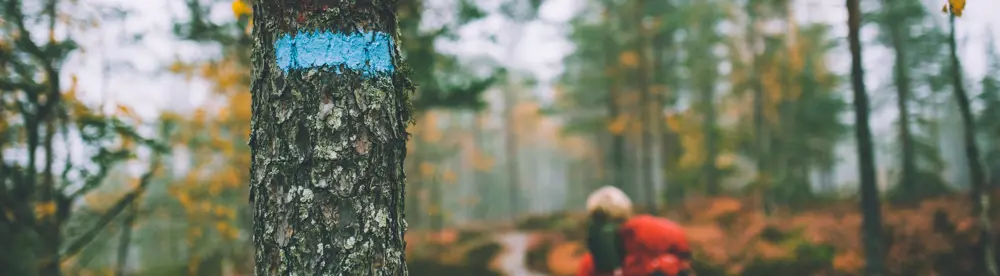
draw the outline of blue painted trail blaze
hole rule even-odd
[[[276,58],[278,66],[286,73],[294,69],[305,69],[323,67],[334,68],[336,73],[340,73],[340,65],[344,65],[345,68],[361,72],[364,76],[371,76],[377,73],[391,73],[395,70],[392,60],[393,41],[388,34],[379,32],[355,32],[348,34],[325,31],[321,32],[300,32],[294,35],[284,34],[275,43]]]

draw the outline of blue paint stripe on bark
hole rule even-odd
[[[379,73],[391,73],[395,70],[392,60],[393,41],[390,35],[380,32],[355,32],[348,34],[325,31],[319,32],[299,32],[295,35],[287,34],[282,35],[275,43],[276,58],[278,66],[287,73],[291,70],[326,67],[332,68],[339,74],[341,64],[347,69],[361,72],[364,75],[369,76]]]

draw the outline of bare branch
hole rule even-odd
[[[138,187],[118,200],[106,213],[99,218],[98,222],[76,239],[71,242],[61,255],[64,260],[68,259],[81,251],[87,245],[119,214],[123,211],[143,193],[151,181],[153,175],[159,169],[160,161],[155,157],[148,171],[142,176]]]
[[[38,84],[34,83],[18,82],[12,82],[8,80],[4,79],[0,79],[0,90],[23,90],[30,93],[37,93],[44,90],[45,86]]]

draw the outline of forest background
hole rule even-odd
[[[1000,172],[1000,22],[990,11],[1000,10],[998,1],[976,1],[952,22],[939,1],[900,0],[862,1],[863,24],[860,29],[871,114],[874,166],[858,166],[846,8],[841,1],[820,0],[668,1],[634,0],[402,0],[398,13],[405,59],[414,68],[416,120],[407,149],[408,262],[413,275],[535,275],[571,275],[582,249],[582,210],[586,194],[603,185],[619,185],[645,210],[682,222],[695,244],[699,275],[859,275],[865,263],[864,243],[883,244],[885,265],[890,275],[971,275],[983,270],[982,246],[995,244],[979,235],[985,221],[998,222],[995,210],[984,217],[968,193],[996,195]],[[146,1],[86,0],[3,0],[0,9],[0,232],[0,270],[21,265],[57,266],[66,275],[250,275],[253,265],[248,198],[249,168],[251,10],[245,0],[168,0]],[[883,205],[881,236],[862,242],[861,222],[867,214],[858,207],[860,173],[872,168]],[[37,237],[8,235],[30,224]]]

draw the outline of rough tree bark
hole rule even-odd
[[[976,141],[976,126],[971,110],[969,97],[964,88],[961,64],[957,54],[957,47],[955,27],[955,17],[953,13],[950,17],[950,33],[948,42],[950,54],[952,82],[956,100],[959,108],[964,127],[963,132],[966,155],[970,172],[971,188],[971,194],[974,205],[973,211],[980,221],[980,245],[976,252],[980,260],[977,270],[984,275],[997,276],[998,274],[995,256],[993,250],[995,245],[989,212],[989,193],[985,191],[986,183],[986,176]]]
[[[855,131],[859,162],[862,221],[862,234],[866,257],[866,275],[873,276],[883,275],[884,271],[881,238],[881,230],[882,226],[879,194],[875,176],[875,166],[869,121],[869,105],[864,82],[864,72],[860,36],[861,14],[858,0],[846,0],[849,33],[848,37],[852,63],[851,72],[851,79],[854,96],[855,122]]]
[[[252,110],[250,142],[252,159],[250,200],[254,210],[253,241],[256,249],[255,270],[257,275],[408,275],[404,258],[404,170],[406,127],[411,117],[409,94],[413,87],[407,76],[410,70],[401,61],[395,0],[348,1],[312,0],[256,0],[254,4]]]

